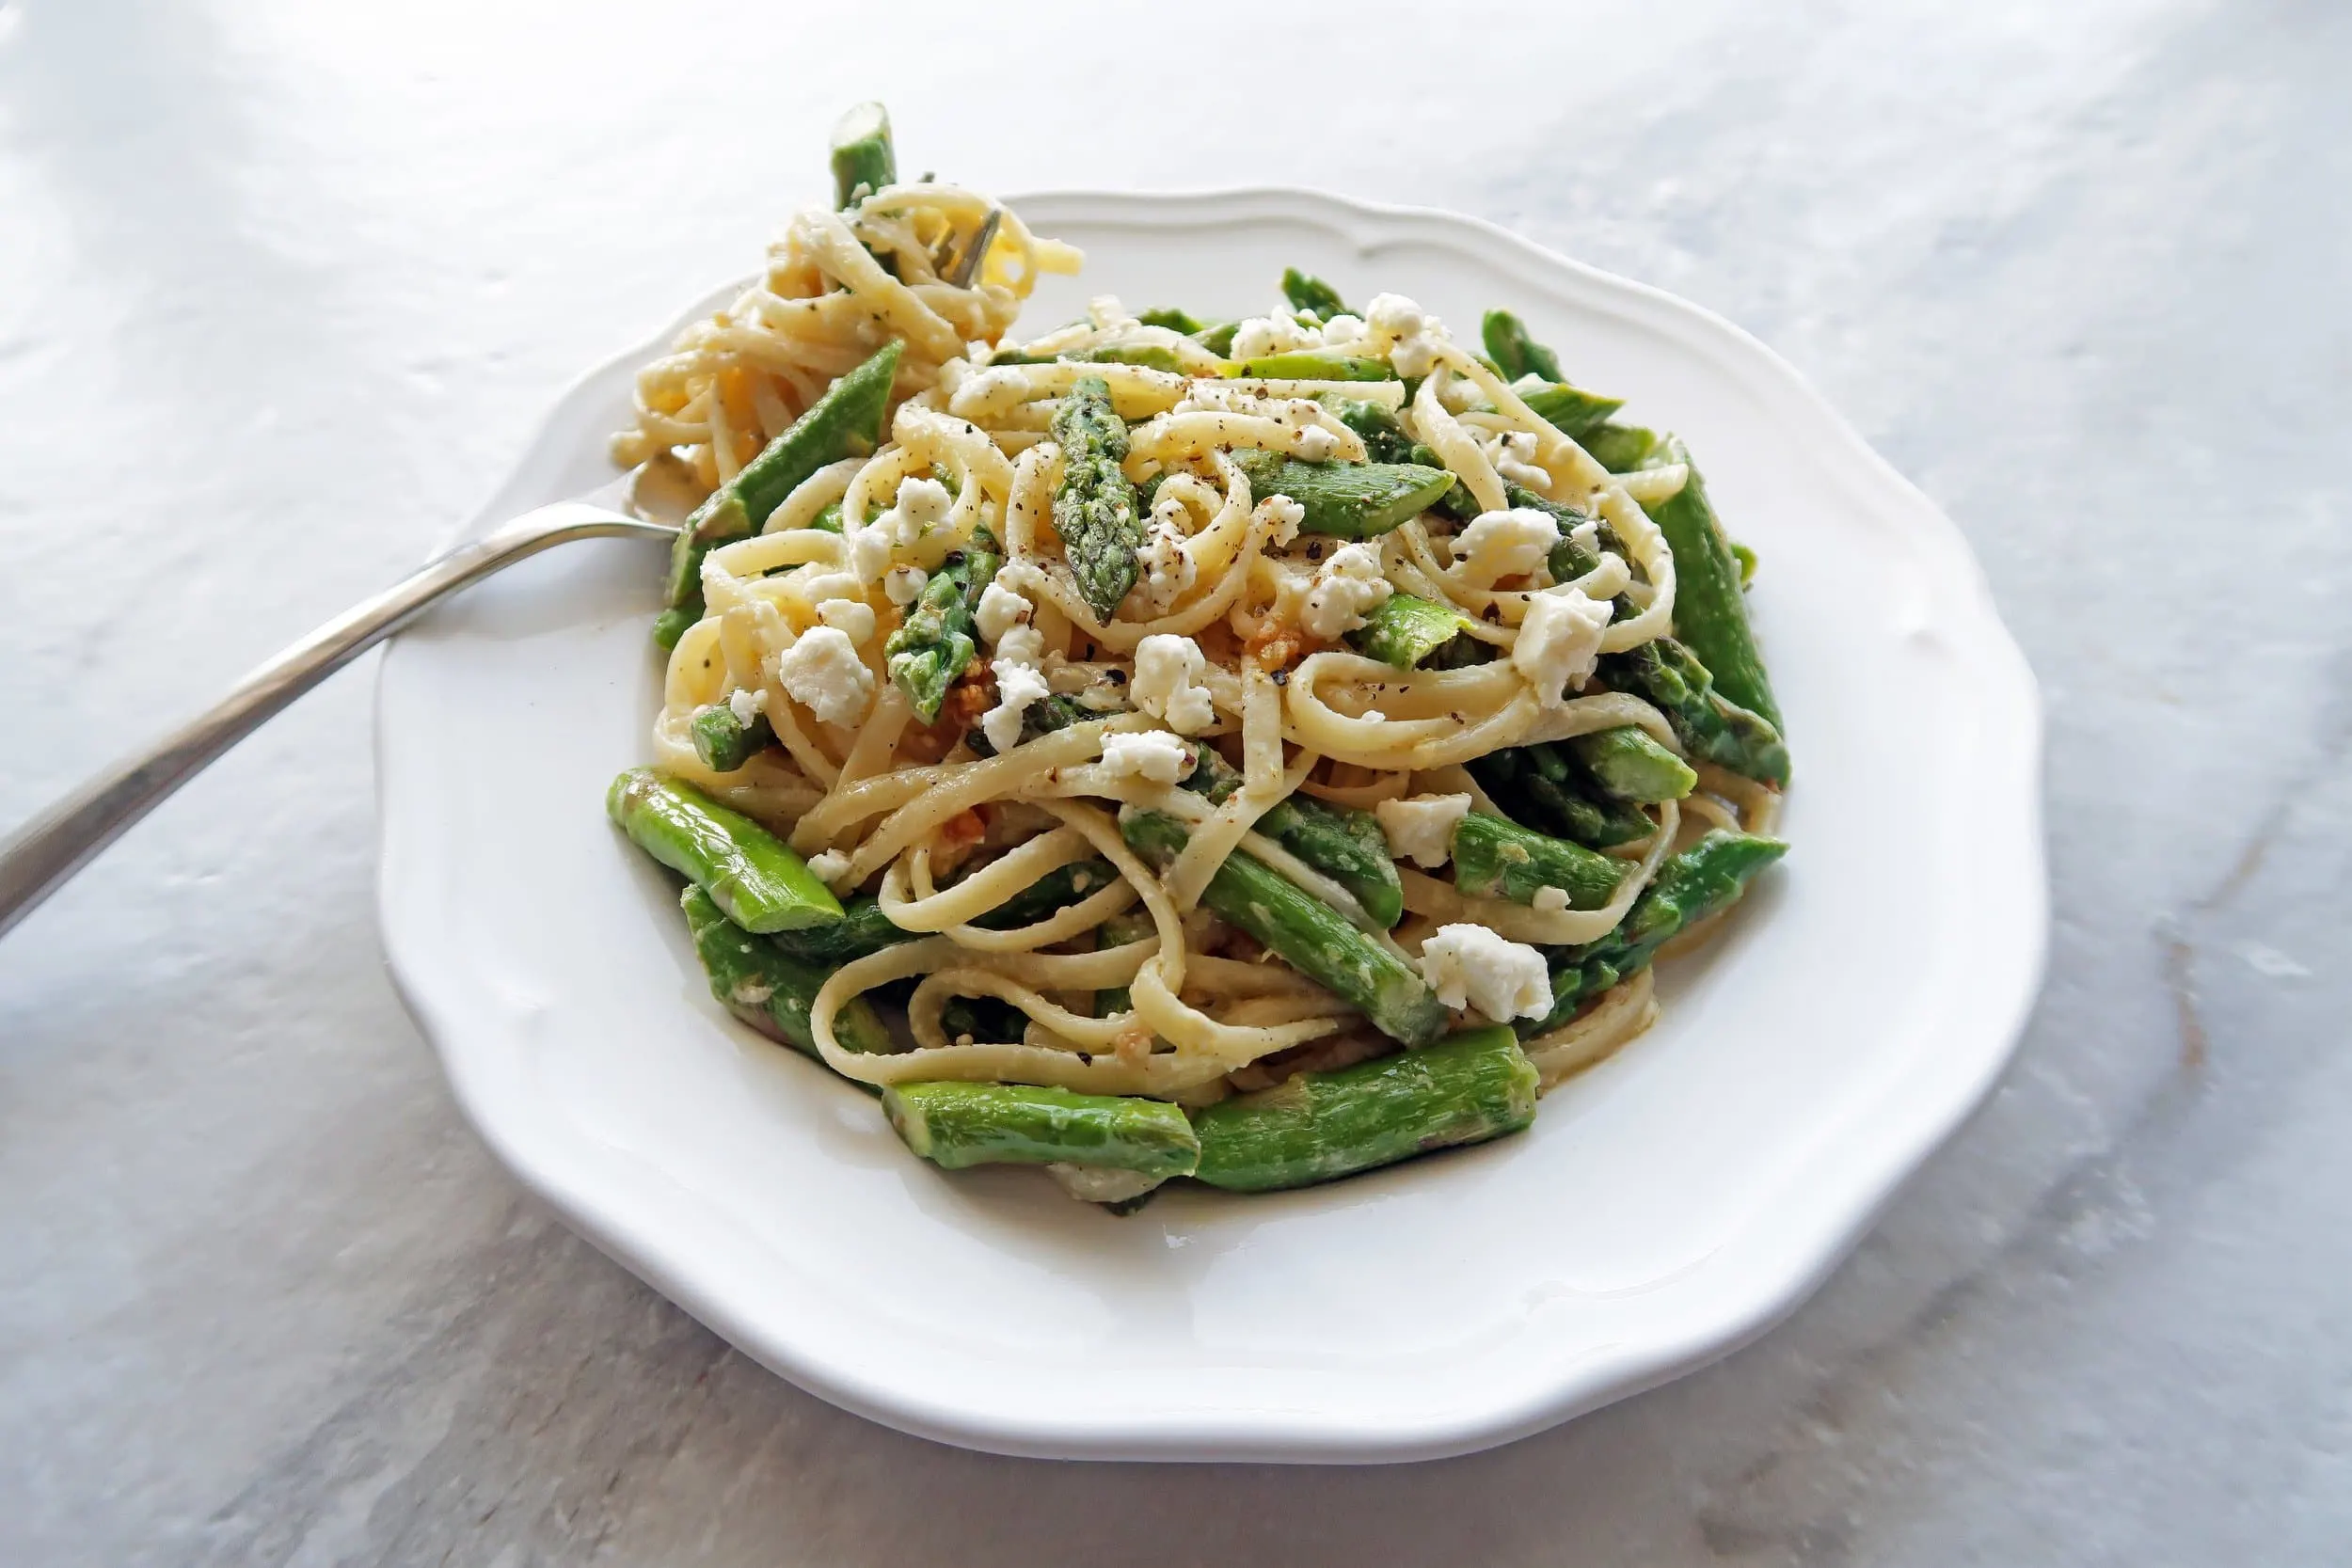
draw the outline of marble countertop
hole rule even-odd
[[[675,7],[533,3],[327,7],[283,0],[0,0],[0,823],[20,819],[319,620],[408,568],[483,498],[567,379],[742,263],[820,177],[810,150],[847,101],[885,95],[910,158],[986,189],[1295,182],[1468,212],[1718,309],[1790,358],[1966,531],[2046,689],[2055,930],[2047,989],[2004,1084],[1812,1303],[1716,1368],[1531,1440],[1470,1459],[1383,1470],[1058,1466],[931,1447],[839,1413],[766,1374],[566,1231],[502,1173],[462,1120],[384,974],[375,935],[370,670],[340,675],[135,830],[0,948],[0,1559],[24,1563],[2340,1563],[2352,1549],[2352,616],[2344,431],[2352,420],[2352,12],[2313,0],[1544,8],[1468,21],[1430,5],[1124,13],[1068,3],[1010,8]],[[1318,81],[1303,135],[1273,119],[1289,71]],[[1151,71],[1094,68],[1123,45],[1153,55]]]

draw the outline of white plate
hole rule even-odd
[[[392,970],[481,1134],[515,1172],[610,1253],[765,1365],[828,1400],[909,1433],[1007,1453],[1067,1457],[1386,1462],[1465,1452],[1531,1433],[1714,1359],[1772,1324],[1818,1283],[1996,1077],[2036,988],[2047,924],[2038,819],[2038,706],[2032,680],[1958,531],[1763,346],[1701,309],[1461,217],[1264,191],[1187,197],[1049,195],[1017,203],[1031,225],[1086,248],[1086,275],[1041,289],[1025,324],[1067,320],[1092,291],[1218,313],[1265,309],[1285,263],[1329,277],[1350,298],[1400,291],[1472,333],[1484,307],[1516,308],[1583,383],[1631,398],[1629,413],[1687,435],[1730,528],[1762,557],[1753,601],[1796,759],[1784,829],[1795,847],[1710,949],[1664,971],[1664,1022],[1612,1061],[1548,1096],[1529,1134],[1299,1193],[1248,1198],[1181,1190],[1123,1221],[1074,1202],[1026,1170],[944,1174],[905,1152],[865,1094],[732,1022],[710,1003],[663,876],[606,824],[604,785],[644,754],[658,695],[656,555],[643,545],[575,546],[510,573],[399,639],[381,673],[382,920]],[[604,449],[649,342],[589,376],[559,404],[485,522],[610,480]]]

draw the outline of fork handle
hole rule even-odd
[[[575,539],[615,535],[673,536],[674,531],[581,503],[564,502],[539,509],[433,560],[399,584],[357,605],[253,671],[215,706],[51,807],[0,842],[0,936],[178,787],[304,693],[450,593],[553,545]]]

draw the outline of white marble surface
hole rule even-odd
[[[1718,1368],[1537,1438],[1465,1461],[1375,1471],[1054,1466],[949,1451],[842,1416],[757,1370],[564,1230],[503,1175],[463,1124],[382,973],[374,934],[369,674],[346,673],[194,784],[0,945],[0,1561],[33,1563],[2338,1563],[2352,1554],[2352,1067],[2346,1050],[2352,544],[2343,436],[2352,411],[2352,13],[2326,1],[1565,6],[1444,18],[1436,7],[1114,8],[834,7],[0,0],[0,822],[20,818],[327,613],[403,570],[480,499],[568,376],[742,263],[819,177],[811,150],[843,102],[886,95],[910,161],[989,188],[1295,182],[1470,212],[1720,309],[1790,357],[1966,530],[2046,687],[2056,931],[2048,990],[2005,1085],[1811,1305]],[[1094,64],[1123,42],[1158,52],[1160,71]],[[1314,135],[1277,118],[1305,70]]]

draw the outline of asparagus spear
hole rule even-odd
[[[1209,351],[1222,356],[1230,354],[1232,343],[1241,323],[1237,320],[1212,324],[1190,333]]]
[[[1684,761],[1636,726],[1623,726],[1573,737],[1566,744],[1607,795],[1621,801],[1653,803],[1684,798],[1696,786],[1696,775]]]
[[[704,617],[707,609],[698,586],[685,600],[661,611],[654,623],[652,637],[657,645],[665,651],[674,649],[684,633]],[[699,572],[699,556],[695,562]]]
[[[1226,373],[1229,378],[1245,378],[1379,382],[1398,379],[1384,360],[1333,351],[1314,350],[1295,350],[1256,357],[1229,366]]]
[[[947,1039],[1019,1043],[1024,1039],[1028,1019],[1019,1007],[993,996],[952,997],[942,1007],[940,1023]]]
[[[1286,300],[1295,310],[1311,311],[1327,323],[1337,315],[1351,313],[1334,288],[1321,279],[1292,267],[1284,270],[1281,278],[1281,288]]]
[[[1416,447],[1393,411],[1377,403],[1346,399],[1327,394],[1325,400],[1340,421],[1364,440],[1371,462],[1395,464],[1422,461],[1414,455]],[[1434,461],[1429,466],[1443,467]]]
[[[1076,382],[1053,417],[1050,429],[1064,456],[1065,471],[1053,501],[1053,519],[1081,594],[1098,619],[1107,621],[1135,584],[1139,572],[1137,551],[1145,538],[1145,525],[1133,486],[1120,469],[1128,449],[1127,428],[1112,405],[1107,383],[1091,375]]]
[[[1415,668],[1462,635],[1469,619],[1450,605],[1442,605],[1402,593],[1393,593],[1367,614],[1363,626],[1346,634],[1346,639],[1359,653],[1405,671]]]
[[[795,487],[826,464],[872,452],[881,439],[890,389],[904,345],[895,341],[837,379],[813,405],[688,516],[674,546],[667,589],[667,604],[679,607],[699,594],[702,559],[714,545],[754,534]]]
[[[839,901],[784,842],[747,816],[716,802],[690,785],[640,768],[618,774],[607,795],[610,816],[649,855],[704,887],[731,920],[757,934],[801,929],[839,922],[845,914]]]
[[[1131,910],[1107,918],[1097,930],[1098,948],[1119,947],[1154,935],[1155,927],[1149,915],[1138,910]],[[1129,1010],[1133,1006],[1130,987],[1098,989],[1095,997],[1094,1015],[1099,1018],[1110,1017]]]
[[[1104,717],[1102,713],[1089,708],[1075,697],[1057,694],[1037,701],[1024,710],[1020,740],[1022,744],[1075,723]],[[994,748],[982,730],[976,727],[966,732],[965,742],[975,753],[983,757],[995,755]]]
[[[1171,349],[1157,343],[1112,344],[1110,345],[1069,352],[1057,356],[1060,359],[1076,362],[1115,363],[1138,366],[1173,373],[1183,373],[1184,367]]]
[[[1454,879],[1458,890],[1472,896],[1497,895],[1532,906],[1540,888],[1551,887],[1565,892],[1569,909],[1589,910],[1604,907],[1614,894],[1625,869],[1624,863],[1570,842],[1542,834],[1488,813],[1472,811],[1456,827],[1453,849]]]
[[[1782,728],[1781,717],[1746,615],[1740,569],[1708,498],[1701,475],[1679,437],[1668,436],[1663,449],[1667,461],[1685,464],[1688,477],[1677,494],[1649,511],[1674,554],[1677,582],[1674,614],[1676,635],[1711,673],[1716,687],[1728,700]]]
[[[1205,329],[1204,324],[1180,308],[1151,308],[1139,312],[1136,319],[1141,325],[1167,328],[1183,334],[1197,335]]]
[[[837,121],[831,138],[831,160],[837,209],[856,206],[866,197],[896,182],[895,151],[887,112],[881,103],[868,102],[854,105]]]
[[[978,601],[995,572],[1001,559],[992,550],[977,546],[950,555],[929,579],[902,623],[884,643],[888,673],[924,723],[935,721],[949,687],[962,674],[977,652],[973,623]]]
[[[1247,451],[1234,454],[1257,496],[1282,494],[1306,510],[1301,528],[1308,532],[1359,539],[1379,536],[1421,513],[1454,487],[1454,476],[1444,468],[1409,464],[1331,462],[1310,465],[1266,451]]]
[[[934,1082],[894,1085],[883,1090],[883,1106],[892,1125],[911,1150],[949,1170],[993,1163],[1034,1164],[1063,1164],[1132,1171],[1163,1178],[1190,1174],[1199,1161],[1201,1147],[1182,1109],[1167,1102],[1146,1099],[1080,1094],[1058,1088],[1009,1084]]]
[[[781,951],[799,961],[836,967],[886,947],[930,934],[903,929],[888,919],[872,895],[858,895],[843,901],[844,918],[836,924],[806,929],[776,932],[772,939]],[[1008,929],[1033,924],[1106,885],[1117,874],[1109,863],[1097,856],[1053,870],[974,923],[990,928]]]
[[[1655,432],[1643,427],[1610,423],[1605,423],[1576,438],[1589,455],[1613,473],[1625,473],[1651,466],[1660,446],[1660,438]]]
[[[744,724],[726,704],[714,704],[695,715],[689,725],[694,748],[704,765],[720,773],[739,770],[751,756],[776,741],[772,727],[764,714],[756,715],[749,725]]]
[[[1247,853],[1234,853],[1222,863],[1204,891],[1203,901],[1217,916],[1248,932],[1299,971],[1359,1010],[1382,1032],[1408,1045],[1424,1045],[1444,1030],[1448,1011],[1404,958],[1367,937],[1332,910]],[[1120,814],[1121,832],[1132,847],[1163,866],[1179,853],[1189,835],[1186,825],[1167,815],[1126,808]]]
[[[1482,322],[1482,342],[1502,378],[1511,382],[1533,372],[1546,382],[1558,383],[1565,379],[1558,360],[1549,349],[1534,341],[1519,319],[1509,310],[1492,309],[1486,312]]]
[[[1258,818],[1256,830],[1276,841],[1310,866],[1345,886],[1374,921],[1385,929],[1393,927],[1403,915],[1403,886],[1375,815],[1294,794],[1277,803]],[[1184,784],[1221,803],[1240,788],[1244,776],[1206,742],[1195,742],[1197,766]]]
[[[1740,567],[1740,587],[1744,590],[1752,585],[1757,565],[1757,556],[1752,548],[1737,541],[1729,541],[1729,547]]]
[[[1708,832],[1687,848],[1668,858],[1614,932],[1597,942],[1565,950],[1551,968],[1554,1008],[1546,1018],[1519,1025],[1530,1037],[1565,1023],[1583,1001],[1605,990],[1649,963],[1667,940],[1735,902],[1750,879],[1787,853],[1785,841],[1720,830]]]
[[[1661,638],[1624,652],[1601,657],[1597,673],[1612,689],[1639,695],[1663,712],[1688,752],[1747,777],[1776,785],[1786,784],[1789,767],[1788,752],[1776,727],[1765,718],[1737,705],[1715,689],[1709,670],[1676,638]]]
[[[817,993],[830,976],[830,971],[788,958],[771,941],[738,927],[701,886],[688,883],[680,902],[714,996],[752,1028],[815,1057],[818,1053],[809,1018]],[[854,999],[835,1015],[835,1039],[846,1049],[862,1053],[887,1053],[896,1045],[871,1006],[861,997]]]
[[[1522,391],[1518,394],[1531,410],[1565,434],[1581,440],[1597,429],[1623,405],[1624,400],[1600,396],[1560,381],[1549,386]]]
[[[1200,1150],[1195,1179],[1224,1189],[1251,1192],[1295,1187],[1336,1179],[1447,1147],[1481,1142],[1526,1128],[1534,1117],[1540,1080],[1509,1027],[1488,1026],[1458,1033],[1437,1043],[1330,1072],[1301,1073],[1272,1088],[1221,1101],[1196,1114]]]
[[[1590,780],[1588,772],[1561,748],[1548,743],[1499,751],[1466,764],[1473,778],[1496,803],[1521,824],[1595,848],[1605,848],[1640,840],[1654,831],[1655,823],[1637,808],[1607,799]]]

